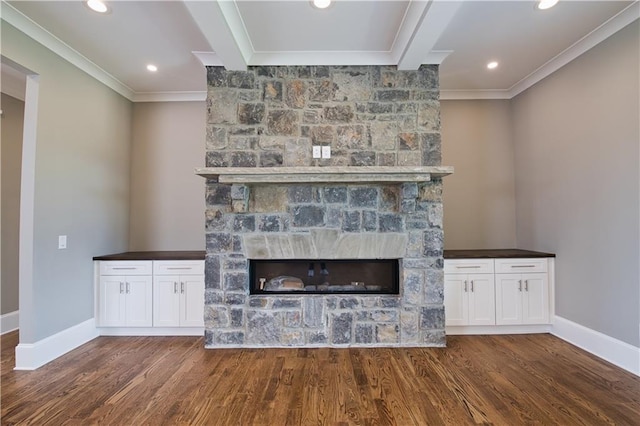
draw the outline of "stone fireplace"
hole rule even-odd
[[[430,64],[415,71],[397,71],[395,67],[373,66],[341,67],[251,67],[246,71],[227,71],[221,67],[207,67],[208,90],[207,113],[206,167],[196,172],[206,178],[205,347],[362,346],[444,346],[442,191],[441,178],[453,170],[441,166],[438,67]],[[326,265],[327,261],[395,260],[398,279],[396,294],[353,291],[348,294],[297,291],[268,294],[250,289],[250,261],[301,261]],[[312,146],[330,146],[331,158],[312,159]],[[349,286],[367,285],[364,280],[349,278]]]

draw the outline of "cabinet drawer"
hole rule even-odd
[[[495,259],[495,273],[519,273],[542,272],[547,272],[548,259],[544,258],[522,258],[518,259]]]
[[[494,263],[493,259],[444,259],[444,273],[494,273]]]
[[[100,261],[100,275],[152,275],[152,261]]]
[[[200,260],[194,261],[153,261],[153,269],[154,275],[204,275],[204,261]]]

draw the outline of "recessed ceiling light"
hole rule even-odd
[[[98,0],[86,0],[86,5],[92,10],[99,13],[107,13],[109,10],[108,6],[102,1]]]
[[[487,66],[488,69],[493,69],[497,68],[499,64],[495,61],[492,61],[488,63]]]
[[[324,9],[330,6],[331,4],[331,0],[313,0],[312,2],[313,6],[319,9]]]
[[[537,9],[541,10],[545,10],[551,8],[556,5],[559,1],[560,0],[540,0],[537,5]]]
[[[148,71],[152,72],[156,72],[158,70],[157,66],[156,66],[152,64],[148,64],[146,67]]]

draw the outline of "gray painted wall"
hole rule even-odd
[[[442,151],[443,158],[442,164],[454,166],[455,173],[443,179],[444,185],[444,215],[445,249],[516,248],[514,154],[511,133],[511,113],[509,100],[457,100],[455,101],[441,101]]]
[[[521,248],[556,252],[556,311],[557,315],[635,346],[640,346],[639,335],[640,309],[639,242],[640,195],[639,156],[640,127],[639,86],[639,25],[638,20],[512,100],[515,148],[517,241]]]
[[[131,183],[131,199],[129,249],[134,251],[143,250],[204,250],[205,245],[204,226],[204,201],[205,179],[194,174],[194,168],[204,166],[206,106],[204,102],[136,103],[133,107],[133,129]]]
[[[203,203],[204,179],[194,176],[192,169],[202,165],[205,117],[202,113],[204,102],[159,102],[155,103],[135,103],[133,109],[133,135],[131,183],[131,228],[129,248],[133,250],[203,250],[204,236],[202,211]],[[456,166],[455,174],[444,179],[445,229],[445,245],[446,249],[515,247],[515,182],[513,164],[513,142],[510,135],[510,103],[506,100],[485,100],[481,101],[441,101],[441,129],[443,137],[443,164]]]
[[[33,255],[34,259],[33,283],[27,300],[20,293],[20,343],[32,343],[94,317],[93,267],[91,258],[95,255],[123,251],[128,248],[131,120],[132,110],[130,102],[6,23],[2,22],[2,55],[40,75],[38,105],[35,178]],[[57,235],[68,235],[68,250],[57,250]]]
[[[19,310],[18,285],[18,268],[20,197],[20,177],[21,169],[24,102],[2,93],[1,98],[1,106],[3,113],[1,120],[1,216],[1,275],[0,314],[6,314]]]

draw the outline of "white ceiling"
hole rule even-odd
[[[132,100],[159,100],[177,97],[201,96],[207,88],[203,64],[223,65],[230,69],[242,69],[252,65],[396,65],[402,69],[415,69],[422,63],[441,63],[441,89],[454,97],[509,98],[637,18],[640,10],[637,1],[581,1],[561,0],[557,6],[547,11],[536,10],[533,1],[365,0],[337,0],[326,10],[315,10],[308,0],[136,1],[109,1],[110,14],[98,16],[79,1],[55,1],[11,1],[2,3],[2,19],[58,51]],[[485,66],[489,60],[498,60],[501,66],[489,72]],[[149,63],[157,64],[159,71],[151,75],[144,67]]]

